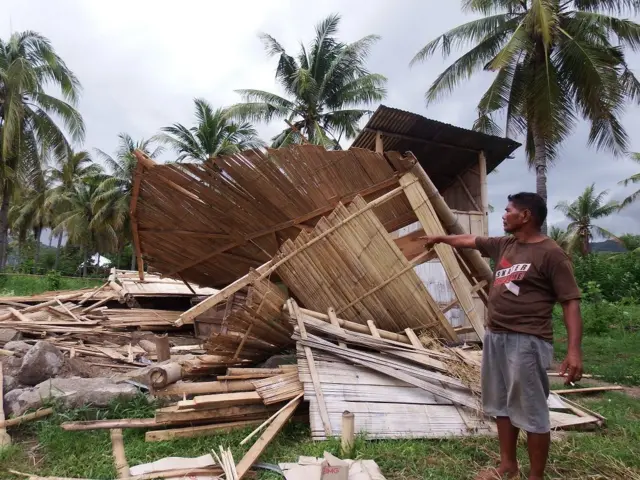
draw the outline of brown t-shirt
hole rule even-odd
[[[571,261],[565,252],[549,237],[538,243],[520,243],[512,236],[501,237],[477,237],[476,246],[481,253],[495,261],[494,278],[489,297],[487,327],[494,332],[514,332],[530,334],[540,337],[549,342],[553,342],[552,310],[556,302],[563,302],[582,297],[573,273]]]

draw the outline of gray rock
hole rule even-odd
[[[275,355],[269,358],[259,366],[262,368],[276,368],[282,365],[289,365],[297,363],[296,356],[295,354],[291,354],[287,355]]]
[[[33,347],[27,343],[23,341],[10,341],[5,344],[3,348],[6,350],[14,351],[18,354],[25,354]]]
[[[7,413],[14,415],[21,415],[28,410],[42,407],[44,403],[52,399],[59,401],[66,408],[71,409],[89,405],[96,407],[106,407],[114,400],[119,398],[130,399],[137,395],[138,391],[132,384],[117,384],[107,378],[82,378],[74,377],[65,379],[56,378],[45,381],[32,388],[16,389],[7,393],[4,397]]]
[[[8,342],[20,340],[22,336],[20,332],[14,329],[10,328],[0,328],[0,343],[4,344]]]
[[[17,380],[14,376],[10,375],[3,375],[3,380],[4,384],[3,387],[3,392],[9,392],[19,387],[19,384]]]
[[[19,382],[25,385],[36,385],[58,374],[64,365],[64,357],[61,351],[51,344],[45,341],[39,341],[27,352],[23,358],[22,364],[17,376]]]

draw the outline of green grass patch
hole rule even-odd
[[[105,279],[95,278],[63,277],[56,275],[33,275],[11,274],[0,274],[0,296],[25,296],[39,294],[47,291],[58,290],[73,290],[85,288],[91,288],[99,286],[105,282]]]
[[[637,327],[640,323],[640,306],[622,306],[607,304],[596,307],[587,303],[582,309],[585,331],[583,338],[583,356],[585,373],[594,374],[599,380],[627,385],[640,385],[640,331]],[[559,363],[563,360],[567,352],[567,338],[566,329],[561,318],[561,311],[557,308],[554,314],[554,344],[555,358]],[[604,328],[600,328],[599,324],[604,324]]]
[[[0,451],[0,471],[11,469],[37,473],[41,475],[109,479],[116,478],[108,431],[67,432],[58,427],[62,421],[101,418],[131,418],[151,416],[155,407],[140,397],[130,402],[114,404],[109,410],[96,411],[83,409],[56,415],[45,420],[9,431],[15,440],[22,442]],[[612,392],[602,396],[580,400],[585,406],[606,416],[608,425],[595,433],[571,433],[565,438],[554,441],[550,456],[548,478],[568,479],[600,478],[629,480],[640,474],[640,401],[622,394]],[[388,479],[418,479],[459,480],[473,478],[473,474],[483,467],[494,465],[498,458],[498,444],[495,438],[470,438],[443,440],[416,440],[370,441],[358,437],[353,457],[374,459]],[[168,456],[200,456],[221,445],[231,448],[237,463],[251,445],[240,447],[239,443],[252,429],[248,428],[234,433],[164,442],[144,443],[144,431],[131,429],[124,430],[125,451],[130,465],[153,461]],[[294,461],[301,455],[321,456],[324,450],[340,455],[338,440],[311,442],[308,426],[291,422],[269,446],[259,461],[271,463]],[[524,472],[529,467],[523,439],[519,448],[519,456]],[[261,471],[260,478],[269,479],[282,478],[271,472]],[[0,478],[18,478],[1,473]]]

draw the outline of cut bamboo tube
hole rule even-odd
[[[182,366],[176,362],[152,368],[149,372],[149,383],[154,389],[159,388],[163,388],[168,385],[176,382],[182,378]]]
[[[0,424],[0,428],[12,427],[17,426],[23,423],[45,417],[53,413],[53,408],[45,408],[32,413],[27,414],[7,420],[3,420]]]
[[[342,458],[350,458],[354,446],[355,438],[355,417],[353,413],[348,411],[344,411],[342,415],[341,445]]]
[[[158,396],[183,395],[195,395],[221,393],[242,392],[256,390],[252,382],[244,380],[233,380],[231,381],[223,381],[201,382],[187,383],[179,382],[162,389],[154,391],[154,395]]]
[[[152,428],[160,425],[154,418],[145,418],[141,419],[125,419],[103,420],[68,422],[61,423],[61,429],[68,431],[79,431],[115,429],[130,428]]]
[[[118,478],[121,479],[130,477],[129,467],[127,461],[125,453],[122,433],[122,429],[110,429],[110,435],[111,439],[113,456]]]

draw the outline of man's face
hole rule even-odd
[[[512,234],[518,231],[529,221],[531,221],[531,216],[529,210],[520,210],[510,202],[509,202],[502,217],[504,232]]]

